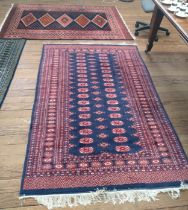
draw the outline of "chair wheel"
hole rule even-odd
[[[139,35],[139,32],[137,31],[135,31],[134,35],[137,36]]]
[[[170,34],[169,30],[168,32],[167,30],[166,35],[169,36]]]
[[[156,42],[158,42],[158,36],[156,36],[155,39]]]
[[[139,23],[136,23],[135,26],[135,28],[138,28],[139,27]]]

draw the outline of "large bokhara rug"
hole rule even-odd
[[[0,107],[1,107],[6,95],[10,84],[17,66],[21,53],[25,43],[25,40],[20,40],[0,39]]]
[[[2,32],[0,33],[0,37],[9,38],[16,38],[39,39],[105,39],[118,39],[129,40],[133,39],[115,7],[89,6],[78,6],[54,5],[24,4],[19,4],[13,6],[2,28]]]
[[[135,46],[77,45],[44,45],[43,53],[39,71],[35,102],[30,131],[29,141],[21,189],[21,197],[35,197],[39,203],[45,204],[49,208],[68,205],[89,204],[104,200],[106,202],[119,202],[155,199],[158,192],[177,192],[171,196],[176,196],[180,189],[185,189],[188,178],[188,161],[176,134],[162,106],[147,70]]]

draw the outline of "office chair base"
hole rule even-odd
[[[134,35],[137,36],[139,35],[139,32],[137,31],[135,31]],[[156,43],[158,40],[158,36],[156,36],[155,39]]]
[[[146,23],[138,21],[137,21],[135,25],[136,30],[135,31],[134,35],[137,36],[139,35],[139,32],[145,30],[149,30],[150,29],[150,25]],[[162,31],[166,33],[166,36],[169,36],[170,34],[169,30],[165,28],[161,27],[160,26],[158,30],[161,31]],[[156,36],[155,41],[158,41],[158,37],[157,38]]]
[[[135,28],[137,28],[141,25],[144,26],[148,26],[148,24],[143,22],[137,21],[135,24]]]

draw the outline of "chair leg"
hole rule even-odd
[[[159,27],[159,30],[162,31],[166,32],[166,35],[169,36],[170,34],[169,30],[165,28],[161,27]]]
[[[140,25],[144,26],[147,26],[148,24],[140,21],[136,21],[135,26],[137,29]]]
[[[151,28],[150,27],[149,25],[145,25],[145,26],[140,27],[136,29],[134,34],[136,35],[134,36],[138,36],[139,35],[139,31],[147,30]]]
[[[140,31],[146,30],[150,29],[150,25],[144,22],[138,21],[137,20],[135,25],[136,29],[134,35],[137,36],[138,36]],[[166,34],[167,36],[171,34],[170,33],[168,29],[161,27],[159,27],[159,30],[162,31],[166,32]],[[158,36],[156,36],[155,41],[158,41]]]
[[[139,31],[147,30],[150,29],[150,25],[145,25],[147,26],[143,26],[135,30],[135,31],[134,35],[137,36],[139,35]],[[158,41],[158,37],[156,34],[155,41]]]

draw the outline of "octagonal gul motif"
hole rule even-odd
[[[40,193],[44,191],[51,193],[58,192],[64,194],[75,193],[75,191],[88,193],[92,190],[101,189],[135,189],[136,183],[143,189],[157,186],[161,188],[164,184],[171,187],[181,185],[180,180],[188,180],[188,162],[176,135],[161,105],[144,64],[135,46],[77,45],[45,45],[40,67],[39,78],[30,134],[30,138],[21,194]],[[113,81],[104,81],[102,75],[107,73],[101,71],[107,67]],[[87,76],[88,82],[79,82],[80,76]],[[94,80],[98,82],[97,85],[93,84]],[[96,73],[94,78],[92,73]]]

